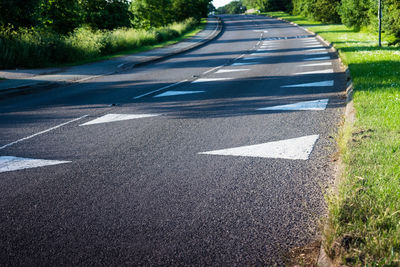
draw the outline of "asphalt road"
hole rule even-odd
[[[254,16],[224,16],[224,33],[219,38],[198,49],[120,74],[102,77],[78,84],[0,101],[0,257],[2,266],[49,266],[224,265],[284,265],[289,249],[310,243],[318,237],[318,221],[325,213],[324,194],[327,187],[333,183],[335,142],[333,138],[343,113],[344,100],[341,96],[346,82],[334,53],[302,29],[277,20]]]

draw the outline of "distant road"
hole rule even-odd
[[[2,265],[98,266],[179,265],[248,265],[283,266],[289,249],[307,244],[318,238],[318,221],[325,212],[324,195],[326,188],[333,183],[334,166],[332,154],[335,150],[334,137],[343,112],[342,91],[345,85],[345,76],[334,53],[304,30],[277,20],[255,16],[223,16],[225,30],[219,38],[198,49],[119,74],[101,77],[68,87],[42,91],[36,94],[11,98],[0,102],[0,257]]]

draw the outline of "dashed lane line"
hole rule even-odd
[[[82,119],[90,115],[87,114],[78,118],[68,121],[59,125],[55,126],[43,131],[37,133],[24,138],[18,140],[8,144],[4,145],[0,147],[0,150],[2,150],[13,145],[30,139],[35,137],[57,129],[66,125]]]
[[[181,95],[194,94],[205,93],[205,91],[167,91],[158,95],[154,96],[154,98],[164,97],[173,96]]]
[[[154,90],[150,92],[134,97],[133,99],[138,99],[160,91],[173,87],[179,85],[188,81],[189,80],[184,80],[173,84],[171,84],[167,86],[165,86],[156,90]]]

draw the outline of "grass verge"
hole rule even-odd
[[[282,12],[272,12],[263,14],[278,17],[291,21],[309,29],[332,43],[338,50],[343,63],[349,67],[354,85],[353,103],[356,111],[355,123],[344,123],[338,142],[344,168],[336,193],[328,197],[329,217],[325,233],[327,254],[346,265],[389,266],[400,266],[400,47],[387,47],[379,48],[377,42],[377,34],[366,31],[355,31],[342,25],[327,25],[311,21],[299,16],[292,16]]]
[[[121,55],[139,52],[172,44],[189,37],[195,34],[205,27],[206,21],[202,20],[200,24],[195,19],[188,19],[180,23],[176,23],[160,28],[151,30],[123,29],[118,29],[111,31],[94,31],[88,28],[79,28],[69,35],[65,36],[50,32],[37,29],[32,29],[26,30],[22,29],[17,32],[0,32],[0,68],[6,68],[25,67],[29,68],[36,67],[44,67],[66,65],[73,65],[102,60]]]

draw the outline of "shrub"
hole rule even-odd
[[[188,19],[180,23],[174,23],[170,25],[150,30],[123,28],[110,31],[104,30],[93,30],[87,26],[78,28],[68,35],[61,35],[48,30],[38,29],[27,29],[21,28],[17,31],[4,29],[0,32],[0,68],[29,67],[39,67],[48,66],[56,64],[70,63],[98,57],[126,50],[130,50],[147,45],[151,45],[177,37],[185,33],[197,25],[196,19]]]

